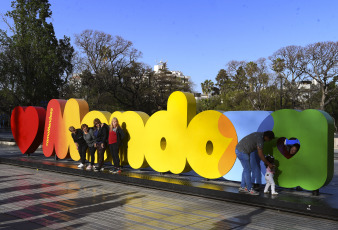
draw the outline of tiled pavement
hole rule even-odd
[[[267,209],[192,196],[126,185],[81,177],[11,166],[0,164],[0,229],[72,229],[76,228],[83,229],[212,229],[338,229],[337,222],[306,216]],[[319,197],[311,199],[316,203],[331,196],[330,202],[337,202],[338,173],[336,169],[335,176],[328,187],[323,188]],[[282,200],[299,198],[304,199],[309,194],[295,191],[283,191]],[[18,148],[5,145],[1,145],[1,157],[11,157],[18,154]],[[10,135],[4,137],[4,133],[0,133],[0,141],[11,142]],[[338,161],[335,161],[335,169],[338,165]],[[337,150],[334,155],[338,155]]]
[[[0,229],[130,229],[322,229],[338,229],[337,222],[333,221],[283,212],[243,205],[169,192],[80,177],[15,166],[0,164]]]

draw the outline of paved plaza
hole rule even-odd
[[[108,176],[97,179],[85,177],[87,175],[69,175],[62,173],[33,168],[31,163],[29,167],[23,167],[0,163],[0,229],[118,229],[322,229],[338,229],[338,222],[331,219],[321,218],[268,208],[249,205],[220,200],[155,189],[103,180]],[[332,201],[332,209],[338,201],[338,151],[335,149],[335,175],[329,186],[322,188],[319,197],[311,197],[311,193],[291,190],[285,190],[276,198],[268,197],[267,202],[272,204],[278,200],[299,204],[308,202],[319,205]],[[6,144],[0,143],[0,158],[5,159],[30,159],[20,153],[17,146],[10,145],[13,141],[10,134],[0,133],[0,137]],[[52,159],[46,159],[39,148],[31,159],[34,160],[44,159],[49,164],[55,164]],[[216,182],[225,184],[225,189],[236,195],[237,184],[233,185],[228,182]],[[76,167],[76,162],[68,161],[65,167]]]
[[[336,221],[317,218],[238,204],[186,195],[170,192],[139,187],[69,175],[8,165],[0,164],[1,173],[0,180],[0,229],[142,229],[338,229]]]

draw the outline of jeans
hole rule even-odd
[[[238,152],[237,147],[235,151],[235,152],[243,167],[242,177],[241,186],[242,187],[247,187],[248,190],[251,190],[252,186],[251,177],[251,172],[250,159],[250,155],[239,151]]]
[[[90,159],[90,163],[93,167],[94,164],[95,158],[95,153],[96,149],[93,145],[92,147],[89,147]]]
[[[87,146],[88,148],[87,144],[82,144],[78,145],[78,150],[80,157],[82,165],[83,164],[85,164],[86,158],[86,156]]]
[[[262,184],[262,182],[261,177],[262,179],[261,170],[261,166],[260,164],[261,160],[257,153],[257,151],[253,151],[255,152],[250,153],[250,163],[252,171],[252,178],[251,182],[254,183],[258,184]]]
[[[102,167],[104,163],[104,153],[106,149],[106,147],[107,147],[105,143],[103,143],[103,148],[101,145],[102,143],[97,143],[96,145],[98,156],[98,165],[97,167],[99,171]]]
[[[119,152],[119,148],[118,143],[112,143],[114,144],[109,144],[110,153],[111,153],[113,161],[114,166],[116,167],[120,167],[121,165],[120,166]]]

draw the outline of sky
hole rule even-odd
[[[243,61],[255,61],[260,58],[267,58],[280,48],[292,45],[304,46],[317,42],[338,40],[338,0],[299,0],[295,1],[287,0],[202,0],[78,0],[50,0],[54,29],[57,37],[62,39],[64,35],[71,37],[75,49],[74,36],[87,29],[97,30],[113,35],[118,35],[132,42],[135,48],[143,53],[141,61],[152,67],[160,61],[167,61],[168,69],[182,71],[184,75],[191,77],[196,92],[201,92],[201,83],[208,79],[215,81],[219,69],[226,68],[227,63],[232,60]],[[0,12],[4,13],[11,9],[11,0],[0,0]],[[1,20],[0,29],[6,29],[4,24]]]

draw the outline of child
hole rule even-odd
[[[275,183],[273,178],[275,170],[274,169],[274,168],[267,167],[267,165],[265,165],[266,167],[265,180],[266,178],[266,187],[265,185],[264,193],[269,193],[268,188],[269,190],[270,184],[271,186],[271,193],[272,195],[276,195],[278,194],[275,190]],[[274,164],[274,160],[273,156],[268,155],[266,158],[271,164]]]

